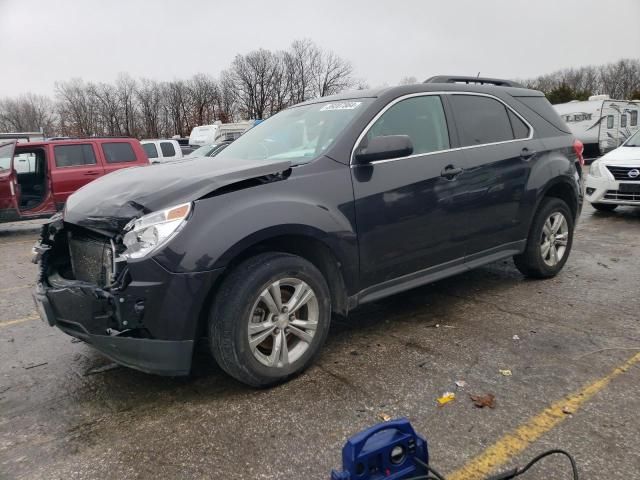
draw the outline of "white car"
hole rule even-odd
[[[618,148],[608,153],[591,164],[586,181],[586,198],[597,210],[606,211],[612,211],[619,205],[640,206],[640,130]]]

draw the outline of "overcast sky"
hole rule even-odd
[[[161,80],[185,78],[199,72],[216,75],[230,64],[234,56],[260,47],[275,50],[286,49],[293,39],[310,38],[323,48],[332,50],[352,62],[356,76],[372,86],[397,83],[404,76],[414,76],[421,80],[436,74],[462,74],[517,78],[526,78],[566,67],[605,63],[624,57],[640,58],[640,0],[617,0],[613,2],[598,0],[393,0],[297,0],[148,0],[0,0],[0,57],[1,61],[0,98],[26,92],[53,93],[55,81],[78,77],[91,81],[113,81],[119,72]]]

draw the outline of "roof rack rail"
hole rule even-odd
[[[110,139],[116,139],[120,138],[125,139],[136,138],[124,135],[99,135],[97,136],[64,136],[50,137],[45,141],[56,141],[75,140]]]
[[[441,76],[434,76],[424,81],[424,83],[462,83],[469,84],[490,85],[508,87],[512,87],[525,88],[520,84],[510,80],[491,78],[483,77],[455,76],[443,75]]]

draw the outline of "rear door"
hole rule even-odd
[[[532,128],[523,118],[498,98],[480,94],[455,93],[447,96],[455,121],[460,146],[464,155],[461,166],[464,172],[456,178],[456,186],[447,202],[450,209],[462,215],[464,222],[461,226],[465,239],[467,260],[473,261],[474,255],[483,257],[495,251],[498,255],[506,248],[520,249],[516,244],[522,231],[520,225],[526,218],[523,199],[528,178],[537,152],[544,148],[539,141],[533,138]]]
[[[88,143],[82,143],[51,145],[50,165],[54,199],[57,209],[60,209],[65,202],[69,195],[93,180],[101,176],[105,173],[104,169],[97,159],[97,154],[95,148],[95,144],[87,142]]]
[[[0,143],[0,222],[5,221],[12,221],[20,218],[18,203],[16,184],[16,175],[13,169],[13,156],[16,144],[13,142],[8,142]]]
[[[101,151],[101,155],[104,162],[104,169],[106,174],[119,169],[135,166],[143,164],[147,165],[148,161],[144,161],[144,153],[141,147],[138,147],[140,151],[138,155],[131,142],[125,141],[105,141],[100,143]]]

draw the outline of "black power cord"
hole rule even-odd
[[[570,462],[573,476],[573,480],[579,480],[578,472],[576,463],[573,457],[566,451],[559,449],[553,449],[542,453],[533,458],[533,459],[522,468],[518,467],[486,478],[486,480],[507,480],[512,479],[525,473],[526,472],[539,461],[548,456],[556,454],[560,454],[566,456]],[[445,478],[432,467],[418,458],[413,459],[429,473],[426,475],[415,476],[405,480],[445,480]]]

